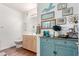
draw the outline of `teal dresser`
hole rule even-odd
[[[67,38],[69,39],[61,38],[56,39],[58,38],[43,37],[40,37],[40,56],[77,56],[78,54],[78,49],[76,44],[75,44],[77,41],[77,39],[73,39]]]

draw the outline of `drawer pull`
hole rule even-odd
[[[56,55],[58,53],[55,51],[52,52]]]

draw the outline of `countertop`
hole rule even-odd
[[[77,41],[78,43],[78,38],[64,38],[58,37],[60,38],[50,37],[45,37],[43,36],[39,38],[51,39],[58,40],[66,40],[73,41]]]

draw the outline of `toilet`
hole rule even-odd
[[[15,40],[16,48],[18,48],[22,47],[22,40]]]

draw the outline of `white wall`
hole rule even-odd
[[[35,34],[36,32],[36,27],[38,23],[37,16],[37,9],[35,8],[36,9],[29,10],[29,11],[25,13],[24,22],[23,20],[24,24],[24,28],[23,33],[25,35],[37,35]],[[35,28],[33,30],[33,25]],[[36,15],[35,16],[35,14],[36,14]]]
[[[0,5],[0,50],[5,49],[11,47],[15,45],[14,42],[14,40],[17,40],[23,38],[21,37],[22,35],[22,14],[19,12],[10,8],[8,8],[8,7],[1,4]]]

